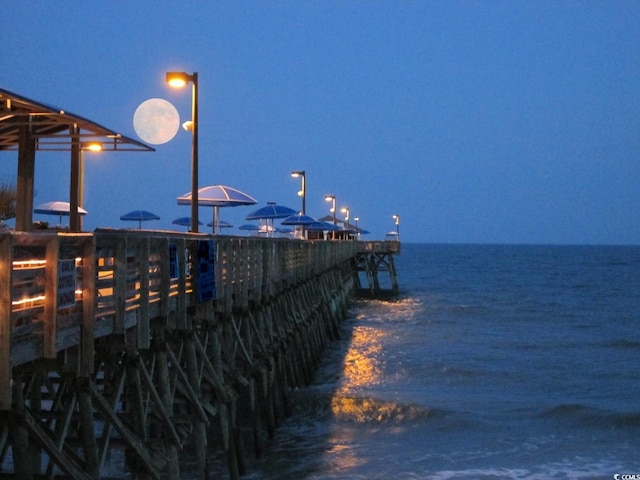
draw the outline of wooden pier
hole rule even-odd
[[[0,478],[22,479],[61,478],[87,479],[118,478],[178,479],[187,471],[191,477],[208,478],[212,469],[224,468],[232,479],[245,473],[247,459],[260,454],[289,409],[288,390],[309,384],[325,344],[335,337],[359,282],[356,270],[366,256],[390,242],[373,245],[352,241],[307,241],[206,235],[159,231],[99,230],[93,233],[11,232],[0,234],[0,462]],[[381,271],[379,261],[373,271]]]

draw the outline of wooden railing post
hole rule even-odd
[[[124,331],[126,304],[127,261],[127,239],[124,237],[116,239],[114,255],[114,289],[113,294],[115,305],[115,316],[113,328],[114,333],[123,335]]]
[[[56,234],[47,242],[46,249],[46,261],[47,269],[45,277],[45,297],[43,335],[43,357],[51,359],[57,357],[57,308],[58,286],[58,271],[59,261],[60,239]]]
[[[0,411],[10,409],[12,401],[12,367],[11,356],[12,334],[12,294],[13,246],[12,235],[0,235],[0,283],[3,287],[0,288]]]
[[[95,328],[96,296],[96,245],[94,236],[90,236],[83,242],[82,255],[83,284],[82,289],[82,314],[81,337],[81,351],[80,376],[88,376],[94,372],[94,354],[95,340],[94,336]]]
[[[149,289],[150,275],[149,271],[150,265],[150,239],[147,237],[140,240],[138,251],[140,275],[139,308],[137,331],[137,342],[138,348],[147,349],[150,347],[150,339],[151,335],[150,330],[149,305]]]

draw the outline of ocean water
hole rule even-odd
[[[640,475],[640,247],[437,245],[405,244],[396,261],[402,296],[395,302],[357,301],[343,325],[341,339],[329,345],[313,385],[293,393],[294,414],[281,424],[268,451],[260,460],[250,463],[247,480],[297,479],[613,479],[617,475]]]

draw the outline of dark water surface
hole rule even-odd
[[[248,480],[293,479],[611,479],[617,474],[640,474],[640,247],[408,245],[396,260],[402,294],[398,302],[358,301],[343,326],[343,339],[330,345],[314,385],[293,393],[294,415],[284,422],[265,457],[251,464]]]

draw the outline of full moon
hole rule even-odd
[[[166,100],[158,98],[152,98],[139,105],[134,114],[133,121],[134,128],[138,136],[147,143],[154,144],[163,144],[169,141],[174,137],[178,130],[180,122],[178,111],[171,103]]]

